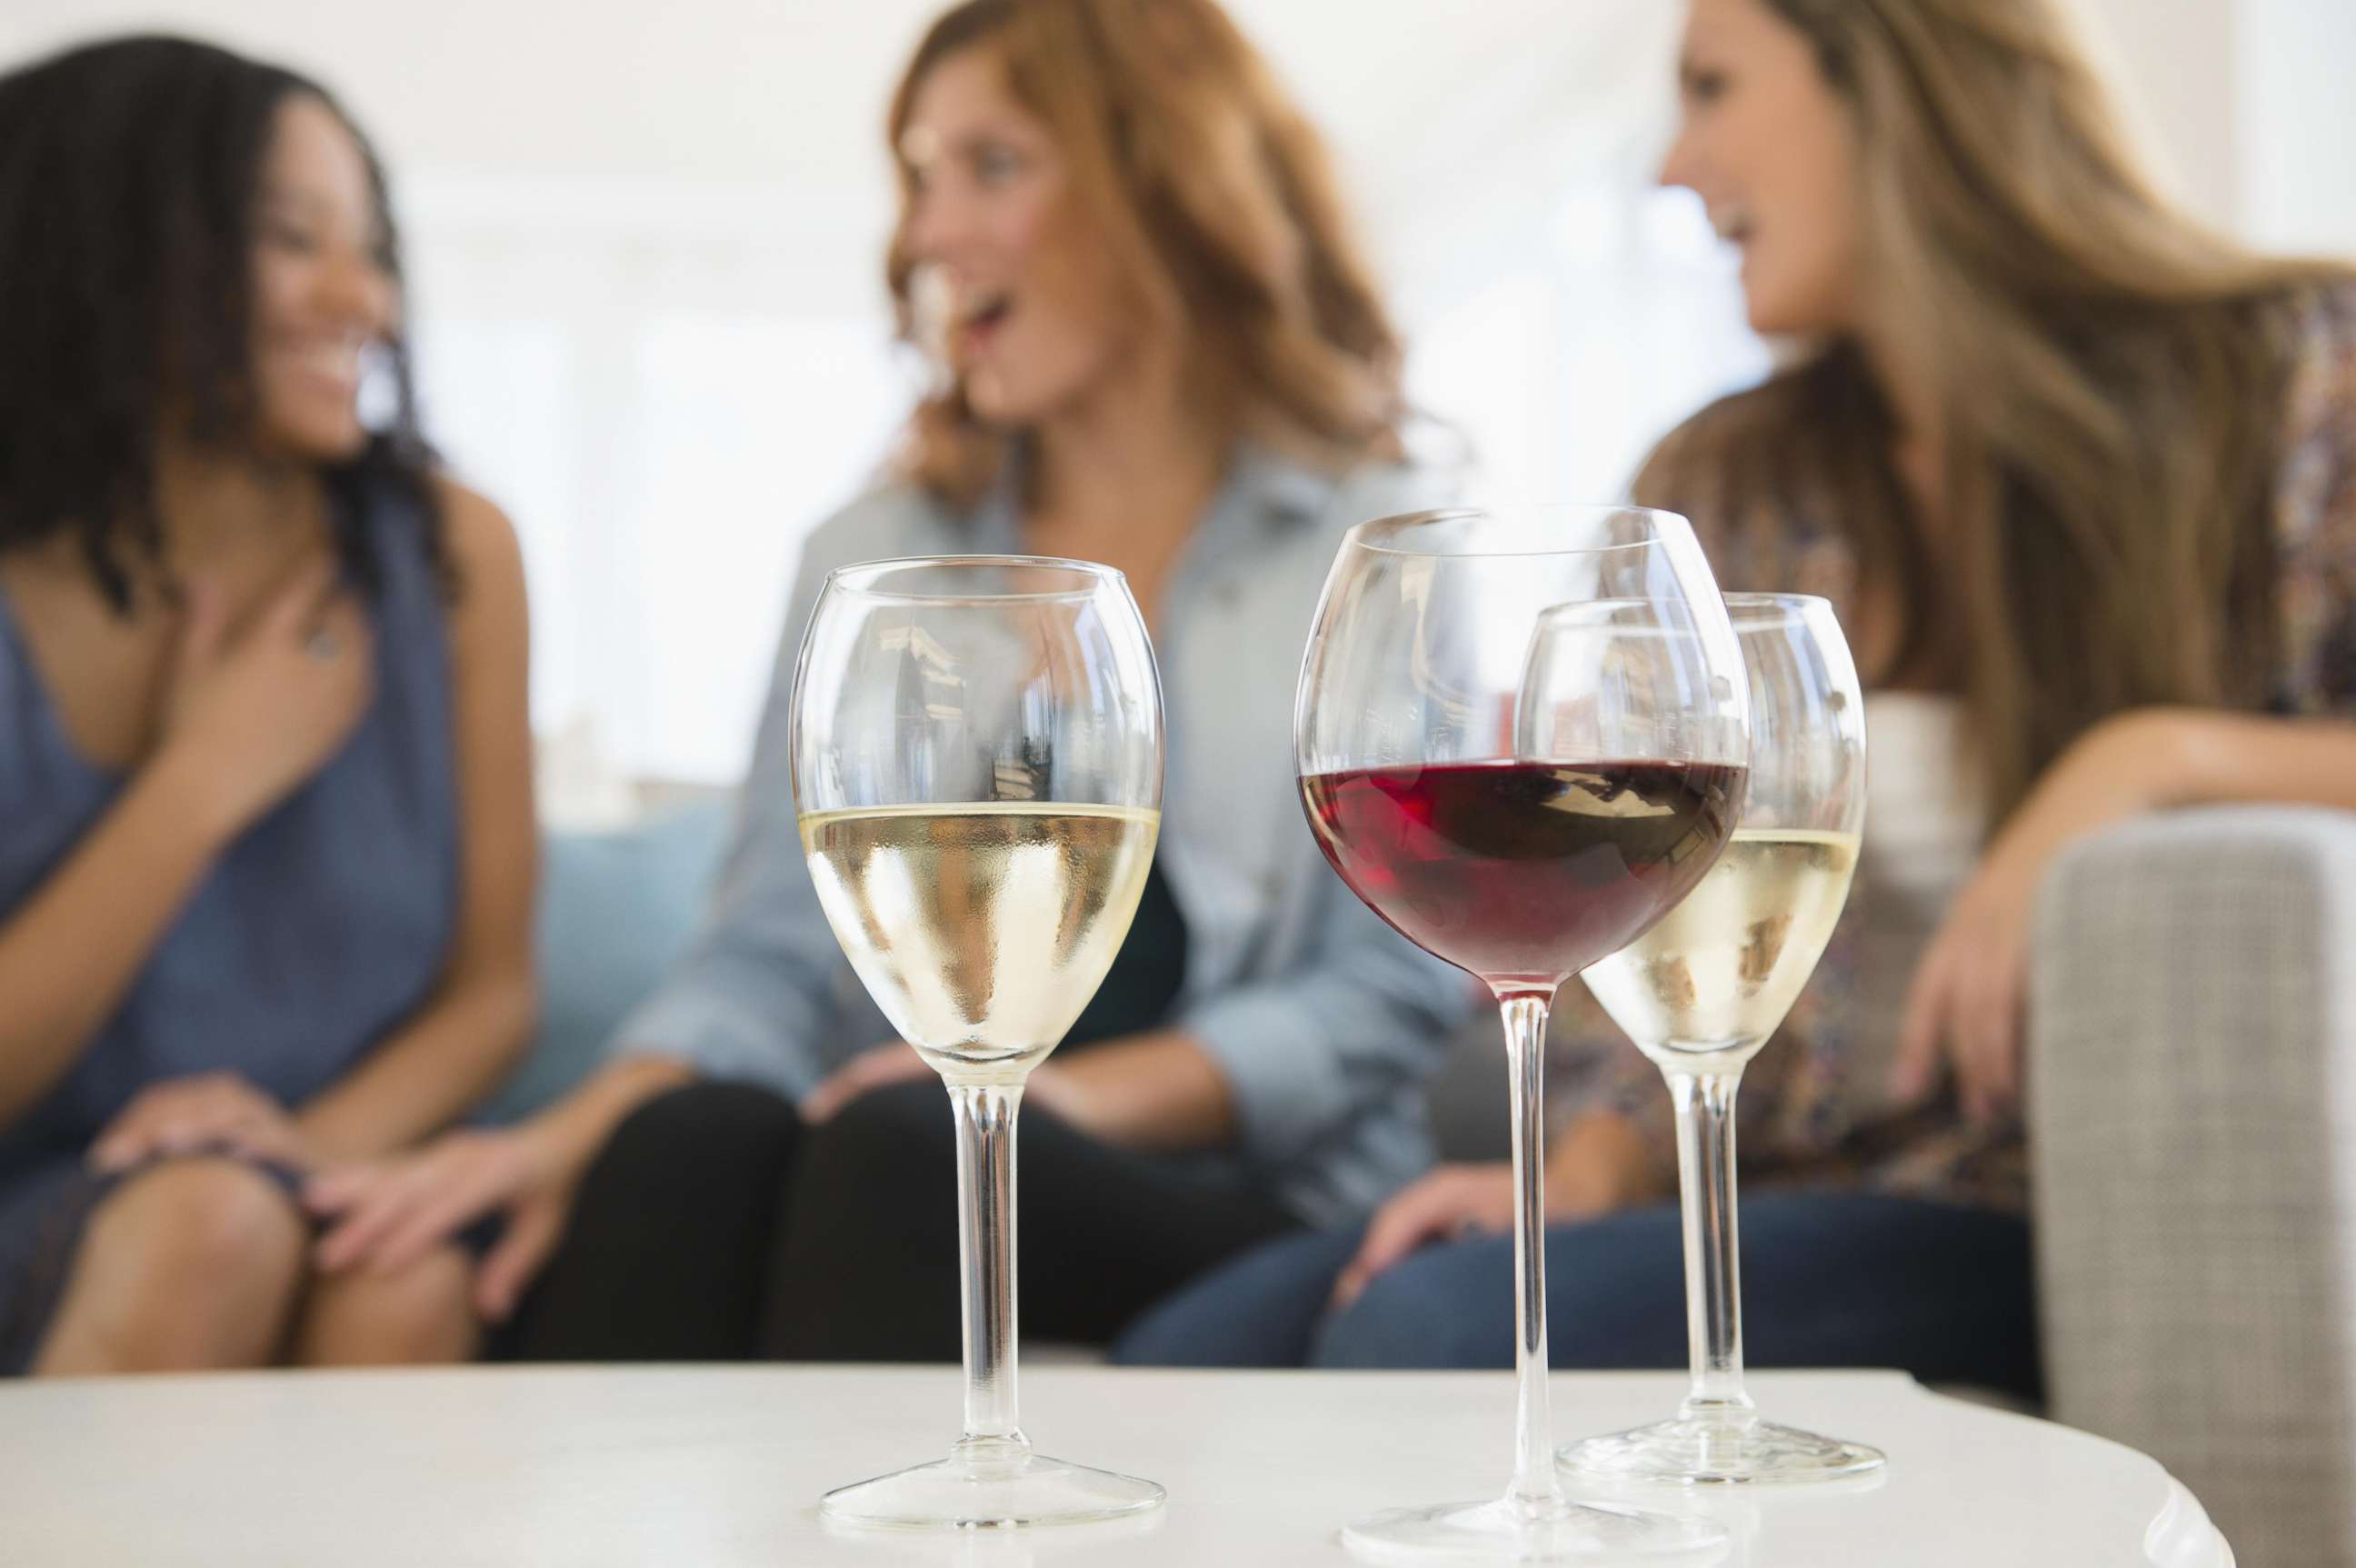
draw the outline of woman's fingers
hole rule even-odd
[[[930,1069],[913,1047],[894,1040],[862,1052],[834,1071],[798,1103],[798,1110],[803,1122],[813,1126],[827,1121],[852,1101],[875,1089],[890,1084],[921,1078]]]
[[[263,607],[262,623],[269,635],[281,641],[298,642],[306,638],[318,622],[337,592],[340,564],[332,559],[323,558],[311,562],[294,574]]]
[[[272,1101],[232,1075],[209,1075],[156,1085],[136,1097],[92,1144],[88,1157],[91,1167],[102,1174],[119,1174],[158,1154],[185,1154],[217,1143],[256,1157],[279,1157],[291,1153],[292,1138],[284,1135],[284,1112]]]
[[[432,1154],[379,1172],[351,1195],[337,1221],[314,1249],[316,1267],[332,1273],[373,1261],[385,1239],[404,1224],[413,1208],[442,1177],[437,1158]]]
[[[349,1165],[331,1167],[311,1175],[303,1187],[302,1200],[308,1212],[321,1219],[332,1219],[353,1208],[388,1177],[388,1168],[380,1165]]]
[[[521,1295],[537,1276],[561,1235],[566,1213],[565,1205],[548,1199],[519,1205],[511,1213],[504,1234],[485,1258],[477,1273],[475,1295],[477,1311],[489,1322],[503,1322],[511,1316]]]
[[[1959,996],[1956,1061],[1968,1114],[1984,1122],[1994,1121],[2014,1109],[2019,1103],[2022,1060],[2021,984],[2019,972],[2002,947],[1993,943],[1982,949],[1969,984]]]
[[[111,1175],[130,1168],[154,1153],[167,1129],[180,1123],[187,1101],[187,1086],[180,1083],[165,1083],[142,1091],[107,1125],[91,1145],[88,1158],[92,1168]]]
[[[1958,912],[1934,939],[1920,965],[1908,994],[1890,1083],[1890,1095],[1901,1105],[1921,1104],[1934,1093],[1943,1072],[1953,1079],[1960,1107],[1976,1121],[1990,1122],[2012,1112],[2019,1105],[2023,1079],[2025,961],[2017,933],[2000,914]]]
[[[365,1262],[373,1273],[391,1273],[405,1268],[478,1219],[504,1206],[513,1198],[493,1173],[477,1164],[438,1184],[414,1190],[398,1222],[388,1226],[369,1251]]]
[[[1347,1306],[1373,1279],[1432,1240],[1452,1234],[1468,1221],[1481,1218],[1466,1183],[1467,1170],[1442,1168],[1399,1193],[1376,1213],[1357,1252],[1337,1278],[1333,1303],[1336,1309]]]
[[[1943,938],[1935,939],[1921,961],[1910,985],[1902,1015],[1898,1047],[1889,1080],[1889,1094],[1901,1106],[1913,1106],[1927,1101],[1935,1090],[1941,1069],[1950,997],[1946,945]]]
[[[814,1126],[828,1121],[855,1091],[846,1076],[850,1069],[846,1068],[830,1075],[802,1099],[798,1107],[799,1116],[806,1124]]]

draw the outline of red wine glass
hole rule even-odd
[[[1305,811],[1328,861],[1356,895],[1409,940],[1485,982],[1501,1004],[1509,1058],[1515,1190],[1518,1409],[1514,1480],[1502,1499],[1390,1510],[1350,1526],[1344,1540],[1358,1554],[1385,1561],[1552,1563],[1716,1555],[1725,1535],[1710,1522],[1570,1502],[1558,1481],[1549,1423],[1543,1242],[1542,1057],[1547,1015],[1557,990],[1582,970],[1640,937],[1692,889],[1712,865],[1741,813],[1749,756],[1748,689],[1741,653],[1710,572],[1684,519],[1633,508],[1539,508],[1425,513],[1364,523],[1348,533],[1330,572],[1305,654],[1296,702],[1296,758]],[[1624,602],[1625,637],[1596,640],[1583,660],[1531,662],[1541,618],[1553,607],[1601,600]]]

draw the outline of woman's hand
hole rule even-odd
[[[217,1072],[160,1082],[142,1090],[91,1144],[87,1158],[91,1167],[102,1174],[115,1175],[156,1156],[219,1150],[303,1168],[312,1157],[294,1120],[281,1104],[233,1073]]]
[[[505,1230],[476,1272],[475,1307],[488,1321],[505,1321],[562,1235],[579,1184],[625,1120],[648,1101],[691,1080],[692,1069],[660,1052],[632,1052],[613,1059],[560,1102],[510,1129],[453,1131],[410,1155],[323,1172],[305,1188],[305,1206],[333,1223],[315,1249],[315,1265],[326,1272],[363,1268],[393,1273],[487,1215],[504,1215]]]
[[[1943,1073],[1952,1078],[1965,1112],[1984,1124],[2018,1111],[2022,1091],[2029,932],[2035,897],[2056,854],[2071,842],[2135,815],[2177,802],[2182,736],[2178,716],[2159,709],[2124,714],[2092,729],[2053,764],[1986,854],[1926,950],[1910,987],[1890,1090],[1901,1103],[1917,1104],[1933,1095]]]
[[[1033,1069],[1024,1082],[1024,1104],[1055,1116],[1085,1132],[1096,1134],[1097,1102],[1083,1080],[1051,1060]]]
[[[1506,1230],[1514,1219],[1513,1168],[1505,1163],[1440,1165],[1398,1192],[1377,1210],[1356,1253],[1337,1278],[1332,1301],[1335,1310],[1348,1306],[1373,1278],[1427,1244],[1474,1233]]]
[[[584,1161],[565,1158],[552,1142],[530,1123],[503,1131],[465,1130],[449,1133],[414,1153],[380,1162],[339,1167],[315,1177],[305,1189],[305,1205],[331,1224],[315,1250],[315,1264],[325,1273],[359,1270],[378,1273],[397,1273],[485,1216],[504,1215],[505,1230],[476,1272],[475,1307],[490,1322],[505,1321],[562,1233]]]
[[[1501,1162],[1442,1165],[1403,1188],[1381,1207],[1370,1223],[1358,1252],[1337,1278],[1333,1305],[1337,1309],[1347,1306],[1373,1278],[1425,1245],[1469,1235],[1506,1231],[1514,1223],[1514,1177],[1511,1164]],[[1546,1208],[1549,1222],[1586,1220],[1654,1199],[1666,1190],[1643,1136],[1624,1116],[1599,1109],[1571,1118],[1550,1143],[1546,1158]]]
[[[800,1100],[797,1108],[804,1123],[814,1126],[828,1121],[850,1102],[875,1090],[895,1083],[924,1079],[934,1072],[914,1047],[902,1041],[893,1040],[866,1049],[841,1065]]]
[[[353,595],[339,586],[335,564],[323,561],[301,572],[273,595],[241,629],[230,628],[218,589],[202,580],[189,583],[177,657],[165,695],[160,754],[182,757],[207,784],[232,830],[254,821],[318,770],[350,736],[374,693],[373,639],[369,621]]]
[[[896,1039],[864,1050],[828,1076],[800,1101],[797,1109],[805,1124],[814,1126],[828,1121],[852,1101],[874,1090],[896,1083],[929,1079],[935,1071],[912,1047]],[[1058,1117],[1090,1133],[1099,1133],[1095,1122],[1097,1101],[1082,1079],[1050,1061],[1034,1068],[1023,1080],[1023,1104]]]

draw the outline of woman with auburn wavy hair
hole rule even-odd
[[[611,1064],[568,1101],[512,1133],[470,1135],[323,1196],[344,1218],[324,1245],[332,1266],[399,1265],[436,1238],[495,1210],[509,1223],[477,1280],[484,1310],[518,1318],[514,1353],[554,1357],[955,1358],[959,1346],[951,1121],[939,1084],[853,983],[809,880],[788,781],[787,701],[803,625],[828,570],[855,560],[926,553],[1013,551],[1103,561],[1124,571],[1157,637],[1171,722],[1159,857],[1128,941],[1094,1003],[1026,1090],[1023,1235],[1026,1326],[1053,1338],[1102,1343],[1148,1302],[1250,1242],[1363,1210],[1429,1162],[1416,1094],[1463,994],[1333,881],[1301,825],[1290,767],[1290,670],[1340,532],[1366,518],[1425,504],[1434,486],[1399,462],[1399,348],[1363,263],[1344,234],[1323,151],[1246,41],[1210,0],[969,0],[937,19],[911,61],[889,113],[902,203],[886,271],[905,330],[937,352],[945,373],[910,424],[896,478],[818,530],[805,550],[734,846],[699,944],[616,1037]]]
[[[1871,824],[1843,928],[1743,1097],[1745,1276],[1759,1363],[1901,1365],[1922,1376],[2034,1391],[2037,1366],[2020,1099],[2029,910],[2042,876],[2066,845],[2134,814],[2211,800],[2356,803],[2356,279],[2341,266],[2252,257],[2185,219],[2147,180],[2057,0],[1693,0],[1680,66],[1684,123],[1663,178],[1700,193],[1720,234],[1740,247],[1751,324],[1805,346],[1791,369],[1698,414],[1661,444],[1635,483],[1639,499],[1693,517],[1728,587],[1821,593],[1836,600],[1868,678]],[[1505,1240],[1426,1245],[1511,1214],[1505,1167],[1451,1166],[1404,1190],[1365,1230],[1283,1245],[1239,1262],[1140,1326],[1120,1350],[1133,1359],[1508,1365],[1509,1326],[1475,1305],[1502,1298]],[[1555,1354],[1566,1365],[1683,1366],[1677,1212],[1666,1110],[1656,1074],[1593,1008],[1563,1021],[1579,1054],[1621,1081],[1569,1107],[1549,1154]]]

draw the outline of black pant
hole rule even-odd
[[[930,1079],[874,1090],[811,1129],[782,1098],[744,1085],[695,1084],[648,1102],[623,1123],[582,1183],[568,1234],[498,1346],[502,1356],[522,1360],[955,1359],[960,1352],[954,1124],[943,1086]],[[1119,1149],[1035,1110],[1020,1119],[1018,1208],[1021,1326],[1027,1337],[1104,1345],[1138,1312],[1196,1274],[1296,1223],[1269,1197],[1186,1158]]]

